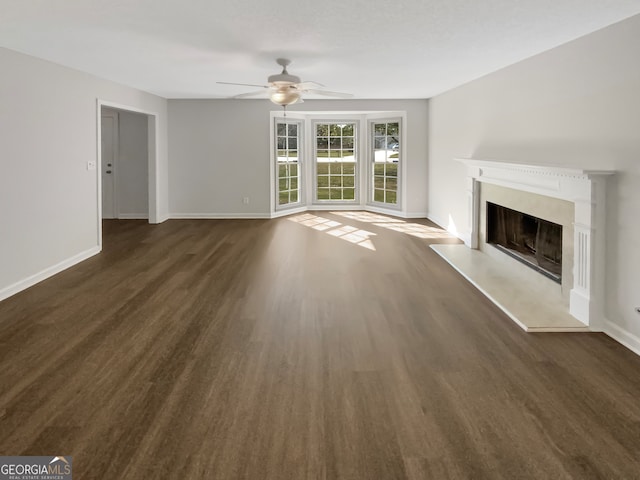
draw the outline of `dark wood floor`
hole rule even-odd
[[[455,241],[425,221],[409,222],[367,215],[355,219],[328,213],[311,213],[305,219],[193,221],[176,219],[154,227],[139,221],[111,221],[104,224],[104,253],[0,303],[0,455],[73,455],[75,479],[510,479],[640,479],[640,358],[602,334],[526,334],[428,248],[430,243]]]

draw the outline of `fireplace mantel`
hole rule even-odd
[[[464,240],[467,247],[478,249],[480,211],[479,184],[483,182],[572,202],[575,208],[574,229],[574,247],[573,286],[570,293],[569,313],[592,330],[601,330],[603,318],[604,286],[605,196],[606,178],[616,172],[544,165],[512,163],[486,160],[457,158],[467,167],[467,178],[466,182],[468,217],[467,231]]]

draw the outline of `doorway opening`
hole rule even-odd
[[[150,223],[158,223],[157,152],[156,137],[158,114],[126,106],[98,100],[97,117],[97,144],[98,230],[99,234],[98,243],[102,247],[102,229],[103,219],[146,219]]]

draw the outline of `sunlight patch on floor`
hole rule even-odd
[[[384,223],[388,222],[392,223],[399,222],[403,222],[400,220],[369,212],[355,211],[333,211],[329,213],[339,216],[363,222],[370,223]]]
[[[355,212],[333,211],[332,214],[367,223],[372,223],[377,226],[393,230],[402,233],[408,234],[416,237],[425,239],[444,238],[455,238],[446,231],[438,227],[432,227],[415,223],[408,223],[403,220],[369,212]]]
[[[376,249],[370,238],[377,234],[346,225],[342,225],[341,223],[315,215],[306,213],[288,218],[291,221],[319,231],[323,231],[328,234],[364,248],[375,251]]]

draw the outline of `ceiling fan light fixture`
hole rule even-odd
[[[294,89],[286,87],[288,88],[281,88],[272,93],[270,97],[271,101],[276,104],[284,107],[295,103],[299,100],[300,96],[300,92]]]

